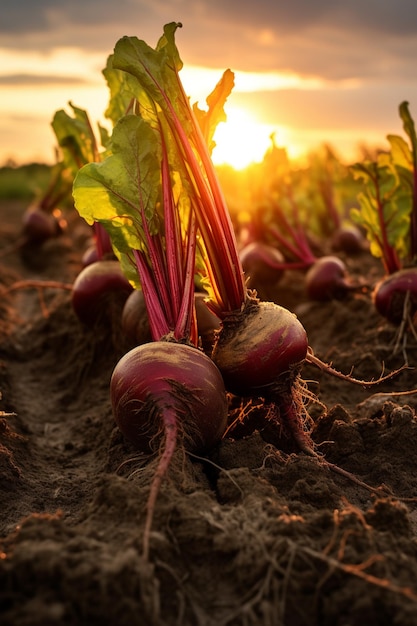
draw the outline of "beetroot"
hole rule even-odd
[[[386,276],[375,286],[372,296],[374,304],[379,314],[394,324],[398,324],[409,316],[412,318],[417,311],[417,268],[411,267],[410,268],[402,269]]]
[[[285,262],[284,257],[276,247],[270,246],[261,242],[251,242],[242,249],[239,254],[241,264],[247,278],[246,284],[250,288],[254,288],[259,290],[259,286],[275,284],[280,281],[283,276],[284,272],[283,266]]]
[[[85,267],[78,275],[74,282],[72,292],[72,306],[79,319],[85,324],[90,326],[95,324],[100,318],[107,317],[111,317],[111,312],[108,307],[116,301],[122,306],[132,290],[132,287],[122,272],[119,262],[115,260],[104,260],[95,262]]]
[[[88,246],[84,253],[82,257],[82,263],[83,267],[85,267],[95,262],[100,260],[97,250],[96,246],[97,245],[93,244],[89,246]]]
[[[306,331],[295,315],[285,308],[270,302],[251,301],[240,314],[228,317],[223,320],[223,326],[213,351],[212,358],[221,371],[228,389],[237,395],[247,396],[267,394],[268,390],[282,374],[292,377],[292,373],[298,369],[306,357],[308,345]]]
[[[134,347],[148,342],[152,340],[146,304],[142,290],[134,288],[127,298],[123,307],[121,322],[122,333],[127,342],[130,347]]]
[[[353,225],[347,225],[341,226],[332,234],[331,243],[331,248],[336,252],[344,252],[348,254],[356,254],[366,249],[367,246],[365,238],[359,228],[352,224]]]
[[[28,243],[42,244],[47,240],[58,236],[62,231],[62,226],[59,220],[53,213],[49,213],[40,209],[41,208],[34,207],[26,210],[23,216],[23,235]]]
[[[306,413],[303,403],[303,386],[300,374],[302,366],[308,355],[308,341],[306,331],[296,316],[285,308],[270,302],[261,302],[252,297],[246,303],[242,310],[226,317],[214,348],[212,358],[222,373],[227,389],[237,395],[249,397],[262,397],[269,408],[269,425],[284,431],[286,435],[294,441],[299,449],[310,455],[316,455],[310,437],[304,428]]]
[[[342,299],[352,292],[362,288],[362,285],[352,283],[347,276],[347,269],[345,263],[339,258],[335,256],[325,256],[318,259],[310,268],[307,272],[305,278],[307,294],[311,300],[324,301],[334,299]]]
[[[134,289],[127,299],[123,308],[121,323],[122,332],[128,344],[132,347],[151,341],[151,334],[147,309],[145,299],[142,290],[138,289]],[[220,320],[207,306],[204,301],[207,296],[201,292],[196,292],[194,296],[198,335],[200,339],[202,348],[206,353],[210,353],[215,340],[215,333],[220,327]]]
[[[115,420],[123,434],[134,444],[137,449],[148,453],[152,450],[157,450],[167,434],[168,424],[173,421],[187,450],[199,452],[212,448],[221,438],[225,430],[227,421],[227,400],[223,381],[220,372],[209,357],[195,347],[184,344],[162,341],[148,343],[137,347],[125,354],[115,367],[111,381],[111,399]]]
[[[199,453],[207,451],[219,442],[226,429],[228,413],[228,402],[222,376],[210,358],[198,349],[188,344],[169,341],[154,341],[134,348],[117,363],[111,378],[110,391],[113,414],[118,427],[127,439],[142,453],[157,452],[157,466],[154,472],[148,499],[143,540],[143,558],[148,559],[150,535],[156,500],[163,480],[169,468],[178,445],[190,452]]]

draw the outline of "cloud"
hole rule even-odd
[[[225,22],[239,27],[272,28],[277,34],[301,32],[317,24],[323,24],[338,29],[355,28],[361,30],[398,35],[417,34],[417,5],[414,0],[322,0],[294,0],[287,2],[280,0],[259,0],[255,3],[250,0],[201,0],[191,3],[187,0],[135,0],[74,0],[70,2],[64,0],[2,0],[0,30],[4,33],[28,33],[51,30],[52,26],[63,24],[98,26],[105,24],[132,26],[146,24],[152,19],[162,22],[190,18],[193,22],[200,21],[200,29],[208,19],[213,23]]]
[[[48,86],[52,85],[56,86],[63,85],[81,85],[86,84],[86,81],[82,78],[68,76],[66,77],[59,75],[47,75],[25,74],[11,74],[9,75],[0,75],[0,86],[12,86],[16,87],[19,86]]]
[[[271,27],[280,35],[290,32],[295,33],[320,25],[325,25],[336,30],[356,29],[351,34],[360,31],[398,35],[417,34],[417,6],[414,0],[398,0],[394,3],[390,0],[314,0],[294,0],[287,2],[280,0],[259,0],[255,3],[238,0],[228,0],[228,3],[217,2],[218,16],[228,20],[253,25],[259,28]]]
[[[360,131],[367,133],[380,133],[380,141],[384,141],[387,133],[403,134],[402,123],[399,114],[399,105],[404,100],[409,102],[411,115],[417,120],[417,85],[408,83],[394,86],[388,83],[384,85],[369,85],[359,89],[340,89],[332,87],[319,90],[301,90],[287,89],[279,92],[233,93],[229,99],[230,105],[254,110],[265,124],[276,124],[295,128],[300,131],[321,130],[327,133],[340,129],[351,130],[360,137]]]
[[[294,128],[300,135],[300,143],[307,137],[319,141],[329,132],[338,131],[345,141],[371,133],[381,143],[388,132],[402,133],[397,105],[404,100],[409,101],[412,114],[417,120],[417,84],[415,66],[417,55],[417,1],[409,0],[255,0],[100,0],[3,0],[0,4],[0,86],[3,109],[15,113],[16,103],[36,105],[41,112],[42,87],[49,87],[48,109],[43,116],[43,130],[34,123],[19,124],[20,140],[15,131],[4,134],[3,139],[24,155],[30,134],[39,146],[49,146],[52,142],[49,120],[52,112],[71,99],[78,105],[90,110],[93,102],[100,115],[106,104],[107,92],[101,71],[117,40],[124,35],[135,35],[154,46],[166,22],[181,21],[184,27],[176,32],[176,41],[186,69],[190,67],[203,82],[202,89],[204,98],[227,67],[240,74],[230,98],[230,104],[256,112],[264,123]],[[213,68],[212,79],[202,72],[197,68]],[[279,73],[287,75],[287,82],[281,80]],[[192,79],[193,88],[199,81]]]
[[[66,47],[81,43],[83,48],[100,48],[107,47],[107,39],[110,32],[117,33],[121,30],[132,30],[132,24],[141,24],[147,32],[151,23],[161,31],[162,26],[149,3],[141,0],[77,0],[66,1],[60,0],[2,0],[0,11],[0,46],[23,47],[28,49],[33,46],[47,50],[57,46]],[[91,37],[84,37],[88,32]]]
[[[103,51],[103,60],[121,35],[135,35],[154,45],[161,34],[163,25],[171,21],[183,21],[184,27],[176,38],[182,58],[189,64],[252,71],[290,71],[313,77],[318,76],[331,80],[343,80],[355,78],[382,80],[389,74],[396,74],[399,79],[414,76],[414,60],[417,55],[417,3],[413,0],[296,0],[259,0],[255,3],[249,0],[201,0],[191,3],[187,0],[107,0],[10,0],[2,0],[0,11],[0,46],[31,50],[50,50],[57,47],[79,47],[84,50]]]

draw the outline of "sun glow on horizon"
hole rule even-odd
[[[237,107],[225,107],[227,114],[227,121],[219,124],[214,135],[215,147],[212,154],[212,160],[215,165],[229,165],[238,170],[243,169],[252,163],[261,162],[267,150],[271,145],[271,137],[273,133],[278,134],[280,143],[286,143],[286,137],[287,133],[285,127],[278,127],[262,123],[257,119],[255,114]]]
[[[252,92],[273,91],[284,89],[292,89],[317,90],[325,86],[326,81],[318,77],[302,76],[295,73],[274,71],[264,72],[250,72],[232,69],[234,76],[234,87],[233,92],[246,93]],[[225,70],[189,65],[182,68],[180,75],[187,93],[191,95],[191,99],[203,102],[209,94],[209,92],[220,80]]]
[[[18,165],[35,161],[51,163],[56,161],[56,139],[51,127],[52,117],[58,109],[65,109],[71,114],[69,103],[86,110],[95,129],[99,123],[110,130],[110,122],[104,116],[108,103],[108,88],[101,73],[107,59],[98,53],[88,53],[76,48],[58,48],[46,54],[23,51],[10,51],[0,45],[0,131],[2,138],[0,149],[0,163],[12,162]],[[333,126],[326,121],[325,128],[316,125],[311,128],[281,125],[279,119],[272,125],[273,119],[266,123],[256,108],[255,98],[249,98],[251,105],[234,104],[234,94],[252,93],[262,98],[266,91],[278,92],[283,89],[319,91],[327,85],[322,79],[281,72],[253,72],[235,71],[235,87],[224,105],[228,120],[218,125],[214,138],[216,145],[212,157],[215,165],[228,164],[238,171],[253,163],[261,162],[271,144],[271,135],[275,134],[278,146],[285,148],[291,160],[298,160],[324,140],[335,145],[344,153],[353,152],[356,136],[369,143],[379,143],[384,134],[376,129]],[[188,65],[184,65],[180,75],[191,104],[197,103],[204,110],[207,98],[221,78],[224,70]]]
[[[14,50],[12,54],[8,49],[0,47],[0,62],[2,67],[1,78],[21,74],[45,77],[52,76],[59,84],[59,78],[72,78],[81,82],[92,82],[99,83],[101,79],[98,69],[105,64],[106,58],[100,53],[91,53],[86,54],[80,49],[76,47],[68,47],[56,48],[47,53],[36,53],[32,51],[29,53],[23,50]]]
[[[229,98],[224,106],[228,121],[219,123],[214,136],[216,146],[213,151],[212,158],[215,165],[229,165],[238,171],[253,163],[261,162],[267,150],[271,145],[271,135],[275,134],[281,147],[285,147],[292,158],[297,158],[304,149],[291,136],[294,132],[285,126],[265,123],[257,116],[256,111],[233,105]],[[252,93],[285,89],[298,89],[317,90],[323,86],[323,81],[318,78],[304,77],[289,73],[275,72],[254,73],[256,72],[234,71],[234,87],[231,94],[232,101],[235,93]],[[192,104],[197,103],[200,108],[205,108],[206,98],[220,80],[223,74],[221,70],[196,66],[184,66],[181,71],[181,79]]]

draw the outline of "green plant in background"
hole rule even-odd
[[[365,229],[370,245],[371,253],[382,261],[386,273],[390,274],[404,267],[415,263],[417,259],[417,200],[416,169],[416,148],[417,142],[414,124],[406,101],[400,104],[399,111],[409,143],[403,137],[396,135],[387,135],[391,150],[379,154],[375,161],[366,161],[352,165],[351,170],[355,178],[363,183],[363,187],[358,196],[359,208],[353,208],[351,212],[352,219]]]
[[[46,189],[50,181],[51,171],[51,167],[46,164],[33,163],[19,166],[10,165],[6,165],[0,169],[0,199],[5,200],[20,200],[28,203],[35,196],[39,194]]]
[[[414,122],[410,114],[408,103],[404,101],[400,104],[399,112],[408,141],[397,135],[387,135],[391,150],[379,154],[375,161],[367,161],[355,164],[352,168],[353,175],[363,182],[363,189],[358,197],[360,208],[352,210],[352,218],[366,230],[371,252],[374,256],[381,259],[385,272],[385,277],[374,287],[373,298],[377,311],[393,323],[400,325],[399,336],[406,338],[404,331],[408,327],[417,338],[415,317],[417,312],[417,142]]]

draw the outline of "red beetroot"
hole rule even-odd
[[[252,397],[263,397],[270,409],[270,424],[274,423],[286,432],[304,452],[314,455],[313,444],[304,428],[306,412],[303,406],[302,385],[300,375],[301,368],[307,356],[308,342],[306,331],[295,315],[285,308],[270,302],[261,302],[254,298],[250,298],[241,311],[226,317],[214,348],[212,358],[222,373],[227,389],[237,395]]]
[[[209,357],[195,347],[184,344],[162,341],[148,343],[137,347],[125,354],[115,367],[111,381],[111,399],[115,420],[123,434],[134,444],[137,449],[148,453],[159,448],[164,439],[173,436],[170,428],[175,429],[187,450],[199,452],[212,448],[221,438],[225,430],[227,421],[227,399],[221,374]]]
[[[100,260],[99,257],[96,246],[97,245],[93,244],[86,249],[82,257],[82,263],[83,267],[85,267],[99,260]]]
[[[22,219],[23,225],[23,235],[28,243],[42,244],[47,240],[58,236],[62,231],[62,227],[60,222],[53,213],[49,213],[39,208],[29,208],[24,214]]]
[[[210,358],[198,349],[190,345],[166,341],[155,341],[134,348],[118,362],[113,372],[110,385],[111,401],[115,420],[122,433],[139,450],[145,453],[157,452],[157,466],[154,472],[148,499],[143,541],[144,558],[148,559],[150,535],[156,500],[163,480],[171,464],[176,449],[180,446],[191,452],[201,453],[211,448],[219,442],[226,429],[228,413],[228,402],[222,376]]]
[[[379,314],[394,324],[398,324],[409,316],[412,318],[417,311],[417,268],[412,267],[396,271],[383,278],[375,287],[372,295],[374,304]]]
[[[122,332],[129,346],[134,347],[151,341],[152,339],[145,299],[142,290],[138,289],[134,289],[127,298],[122,311],[121,326]]]
[[[250,288],[259,289],[259,286],[275,284],[280,281],[284,273],[283,265],[286,263],[284,257],[276,247],[270,246],[261,242],[251,242],[242,249],[239,254],[241,264],[247,280],[246,284]]]
[[[28,244],[34,244],[39,245],[48,240],[61,234],[66,225],[66,221],[63,217],[60,208],[61,203],[71,196],[72,182],[72,177],[63,162],[58,162],[50,169],[50,178],[46,189],[35,199],[31,203],[23,215],[23,245]]]
[[[123,308],[121,324],[123,334],[130,346],[133,347],[151,341],[151,333],[149,323],[149,319],[144,296],[142,290],[138,289],[134,289],[127,299]],[[206,305],[204,301],[206,297],[205,293],[198,292],[194,294],[196,319],[198,332],[203,350],[208,354],[210,353],[215,340],[215,333],[220,327],[220,320]]]
[[[331,245],[332,249],[337,252],[344,252],[348,254],[355,254],[365,250],[367,246],[366,241],[359,228],[352,224],[350,225],[341,226],[332,234]]]
[[[119,305],[122,305],[132,291],[132,287],[121,270],[119,262],[115,260],[102,260],[91,264],[85,267],[79,274],[74,282],[72,292],[72,302],[73,308],[79,319],[87,325],[93,325],[103,316],[111,316],[111,312],[105,308],[112,301],[118,300]]]
[[[237,395],[247,396],[254,395],[264,395],[282,374],[292,379],[292,373],[296,372],[306,357],[308,346],[306,331],[295,315],[285,308],[270,302],[259,302],[255,300],[248,303],[243,311],[223,319],[223,327],[213,351],[212,358],[221,371],[228,389]]]
[[[305,278],[307,294],[311,300],[323,301],[335,299],[342,299],[352,292],[362,288],[361,285],[352,283],[347,276],[347,269],[345,263],[339,258],[335,256],[324,256],[315,261],[306,274]]]

